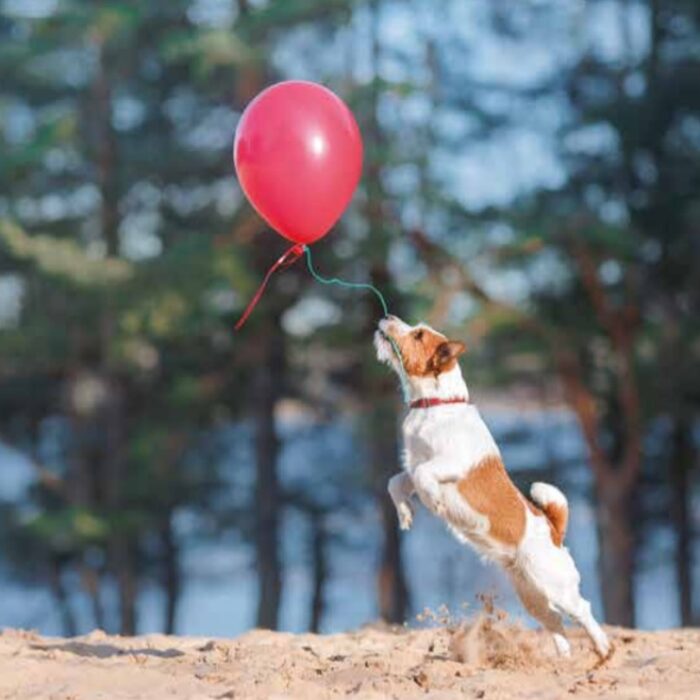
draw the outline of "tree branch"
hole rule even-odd
[[[637,325],[638,314],[633,307],[624,308],[620,310],[615,309],[598,274],[597,263],[589,248],[577,241],[571,247],[571,256],[578,268],[583,286],[590,300],[600,325],[611,341],[616,365],[617,393],[623,419],[625,443],[619,477],[625,486],[631,484],[636,478],[641,468],[641,452],[642,432],[639,391],[634,365],[634,341]]]
[[[553,327],[516,306],[493,298],[490,294],[471,274],[465,266],[458,262],[436,243],[432,241],[421,231],[410,232],[411,241],[432,270],[450,271],[455,277],[461,287],[484,305],[490,308],[507,312],[519,320],[521,325],[529,328],[544,339],[550,349],[557,372],[565,391],[567,402],[577,418],[590,453],[591,467],[599,481],[610,480],[614,470],[600,443],[599,417],[595,397],[583,380],[583,371],[576,353],[567,348],[567,344],[563,334]]]

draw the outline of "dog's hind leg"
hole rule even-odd
[[[547,614],[540,613],[537,615],[533,615],[542,625],[545,629],[551,633],[558,655],[564,657],[570,657],[571,653],[571,648],[565,634],[561,616],[554,611],[550,609]]]
[[[603,659],[608,658],[612,648],[607,636],[603,630],[592,615],[590,603],[580,595],[580,577],[574,561],[568,551],[564,548],[557,548],[555,557],[549,556],[549,578],[540,577],[538,580],[545,582],[544,593],[548,598],[550,607],[557,613],[569,617],[576,623],[582,626],[590,638],[598,655]],[[552,566],[555,561],[556,565]]]
[[[573,559],[565,547],[556,546],[550,539],[539,536],[524,543],[519,552],[517,575],[521,577],[545,599],[549,608],[557,615],[569,617],[576,623],[582,626],[590,638],[597,654],[603,659],[608,657],[612,647],[605,633],[592,615],[590,604],[580,595],[580,576]],[[533,613],[535,617],[539,618],[537,614]]]
[[[595,619],[592,613],[590,603],[580,595],[579,590],[574,591],[562,601],[553,601],[557,610],[567,615],[575,622],[582,626],[592,641],[597,654],[602,659],[608,658],[612,651],[612,646],[606,634]]]
[[[536,619],[544,628],[552,634],[557,654],[563,657],[569,657],[571,653],[571,648],[565,634],[561,616],[550,606],[549,601],[545,595],[531,584],[525,577],[514,573],[511,578],[516,592],[524,607],[532,617]]]

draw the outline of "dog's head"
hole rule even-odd
[[[374,341],[378,360],[390,365],[395,371],[400,372],[400,364],[402,360],[404,369],[409,379],[430,378],[437,378],[442,374],[450,371],[455,368],[459,356],[466,351],[466,345],[460,341],[451,340],[424,323],[411,327],[396,316],[388,316],[379,322]],[[392,342],[396,344],[401,356],[401,361],[396,355]]]

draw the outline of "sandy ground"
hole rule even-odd
[[[415,630],[368,628],[356,632],[330,636],[300,635],[255,631],[233,640],[154,636],[121,639],[98,632],[75,639],[49,639],[27,632],[8,630],[0,635],[0,699],[39,698],[43,700],[158,699],[319,698],[488,698],[590,698],[700,698],[700,629],[650,633],[609,629],[617,649],[613,659],[599,666],[583,637],[573,630],[570,636],[575,651],[572,660],[555,659],[550,639],[541,632],[527,631],[494,617],[481,616],[469,626]]]

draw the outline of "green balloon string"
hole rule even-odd
[[[329,285],[335,284],[345,288],[360,289],[365,289],[371,291],[375,294],[381,305],[383,310],[384,316],[388,316],[388,307],[384,297],[380,290],[368,283],[347,282],[336,277],[332,278],[325,278],[319,275],[315,270],[313,266],[312,257],[310,247],[305,246],[305,250],[308,268],[310,273],[316,280],[322,284]]]
[[[382,308],[384,316],[388,316],[388,306],[384,297],[379,289],[369,283],[347,282],[336,277],[330,278],[325,278],[318,274],[314,268],[313,264],[311,251],[309,246],[304,246],[304,251],[306,255],[307,267],[312,277],[318,282],[325,285],[337,285],[344,288],[353,289],[363,289],[373,292],[380,304]],[[399,364],[401,384],[404,402],[408,403],[410,398],[408,378],[406,373],[402,355],[400,349],[394,339],[386,335],[385,337],[391,345]]]

